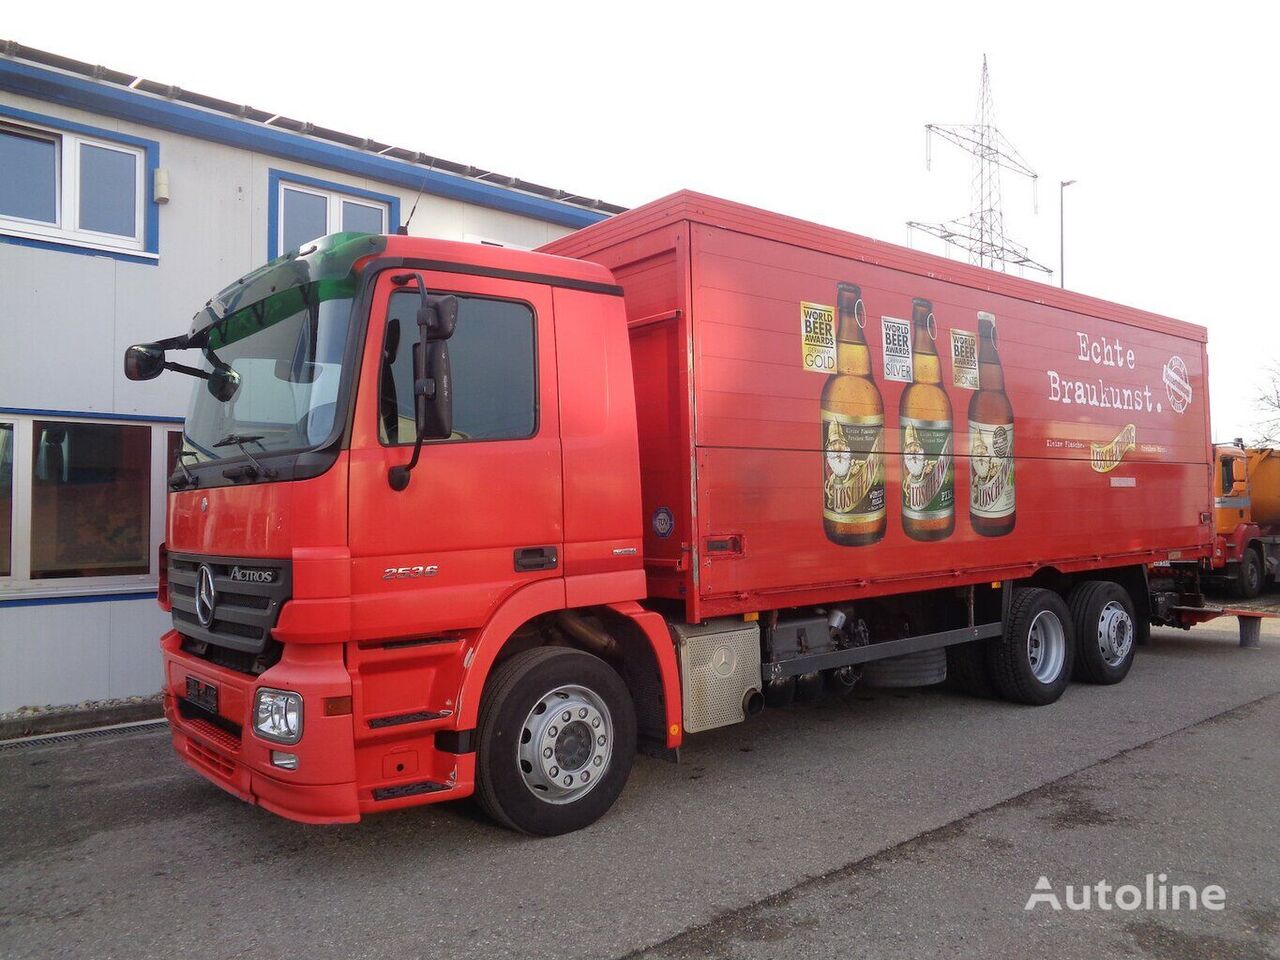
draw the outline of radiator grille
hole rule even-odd
[[[691,733],[739,722],[745,719],[744,699],[749,691],[761,689],[760,631],[757,623],[745,623],[739,620],[721,620],[698,626],[678,625],[673,627],[680,650],[684,709],[683,721],[685,730]]]
[[[267,648],[282,607],[291,594],[291,564],[285,559],[243,559],[169,553],[169,578],[173,625],[184,637],[248,654],[262,654]],[[208,627],[202,626],[197,615],[196,588],[201,566],[209,567],[216,595],[213,618]],[[269,576],[269,582],[244,580],[242,570]]]

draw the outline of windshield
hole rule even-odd
[[[210,328],[203,349],[203,371],[229,367],[238,378],[238,390],[225,402],[212,395],[204,380],[195,382],[186,420],[184,449],[190,462],[241,456],[242,450],[252,456],[312,448],[326,441],[333,432],[355,282],[352,275],[289,288],[234,312]]]

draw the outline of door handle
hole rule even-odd
[[[558,552],[555,546],[542,546],[541,547],[519,548],[514,551],[514,569],[518,572],[551,569],[557,568],[558,562]]]

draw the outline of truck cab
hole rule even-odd
[[[179,467],[171,478],[161,601],[172,611],[173,627],[164,637],[165,707],[179,756],[225,790],[306,823],[352,821],[367,812],[461,796],[474,789],[482,694],[495,666],[570,633],[539,675],[596,725],[543,726],[540,713],[516,730],[539,733],[536,749],[557,762],[510,769],[552,797],[551,814],[574,807],[562,801],[621,787],[631,760],[624,738],[647,738],[665,750],[679,743],[671,643],[661,619],[636,605],[645,594],[634,399],[621,292],[603,267],[539,254],[399,236],[334,235],[310,244],[235,282],[207,304],[184,336],[130,348],[125,373],[137,380],[171,369],[195,376]],[[490,783],[490,805],[516,826],[548,832],[581,824],[514,806]]]
[[[1212,566],[1214,583],[1231,590],[1238,598],[1249,599],[1259,595],[1270,578],[1280,578],[1280,473],[1276,451],[1267,449],[1247,449],[1241,440],[1232,443],[1215,445],[1214,464],[1215,546]]]

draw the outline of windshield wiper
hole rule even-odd
[[[194,450],[183,450],[178,453],[176,464],[182,474],[181,478],[170,482],[170,487],[175,490],[198,486],[199,481],[189,470],[185,463],[185,457],[199,457]]]
[[[260,447],[263,435],[243,435],[232,433],[211,445],[215,449],[232,445],[236,445],[252,466],[243,468],[238,476],[262,477],[266,479],[274,478],[276,472],[265,468],[247,451],[246,444],[257,443]],[[224,471],[224,476],[228,476],[228,471]]]

